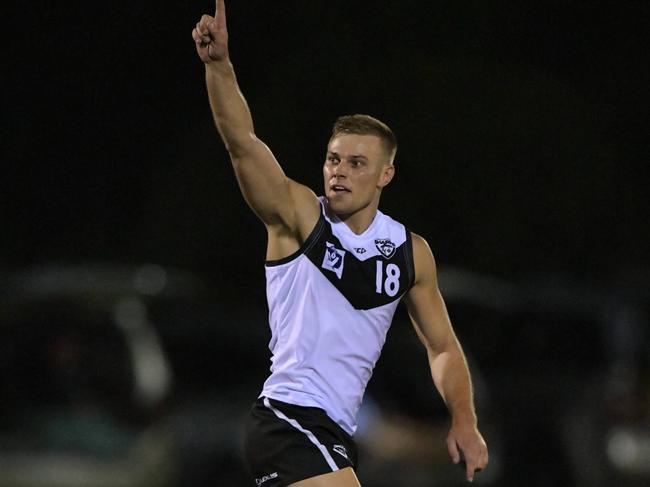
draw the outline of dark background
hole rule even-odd
[[[228,5],[231,58],[252,111],[258,136],[268,143],[289,176],[321,192],[321,166],[332,123],[340,114],[369,113],[390,124],[398,139],[397,176],[381,198],[383,210],[429,240],[441,269],[453,267],[514,282],[545,282],[548,291],[558,279],[615,292],[624,287],[646,302],[650,271],[649,243],[650,123],[650,4],[642,0],[485,2],[475,1],[229,1]],[[202,13],[214,13],[212,2],[70,2],[41,5],[34,3],[5,6],[6,29],[1,82],[0,268],[16,272],[39,265],[92,263],[155,264],[188,270],[207,282],[222,303],[238,303],[264,311],[263,264],[266,232],[241,199],[226,153],[212,122],[202,70],[190,33]],[[579,344],[568,353],[584,353]]]
[[[648,57],[650,9],[646,1],[453,2],[371,2],[233,1],[228,5],[231,55],[254,116],[258,135],[269,144],[289,175],[319,191],[322,185],[320,169],[331,125],[338,115],[359,112],[374,114],[395,129],[399,142],[397,179],[383,197],[383,208],[429,240],[439,261],[503,275],[564,271],[606,280],[626,269],[648,271],[648,222],[650,62]],[[10,7],[3,79],[2,264],[12,267],[43,261],[113,260],[150,261],[195,269],[228,290],[259,289],[265,234],[239,195],[225,151],[212,125],[201,68],[189,33],[202,12],[213,12],[211,2],[119,2],[108,5],[69,1],[65,5]],[[226,272],[237,282],[227,284],[217,277]]]

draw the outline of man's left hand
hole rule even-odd
[[[467,479],[471,482],[473,481],[474,473],[484,469],[488,463],[488,453],[487,446],[482,436],[474,424],[454,421],[447,438],[447,444],[450,455],[454,463],[458,464],[463,460],[465,464]]]

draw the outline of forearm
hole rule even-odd
[[[417,334],[427,350],[432,377],[437,389],[443,398],[452,417],[452,422],[447,441],[448,450],[454,462],[458,463],[464,458],[467,479],[471,481],[475,472],[486,467],[488,460],[487,447],[477,427],[477,420],[474,406],[472,386],[467,362],[449,319],[445,304],[438,288],[435,261],[426,241],[413,233],[413,251],[416,270],[416,282],[409,292],[406,303]]]
[[[255,139],[252,117],[248,106],[239,88],[231,61],[227,59],[220,62],[214,62],[205,65],[206,73],[206,82],[209,100],[214,120],[220,135],[233,159],[246,155],[258,141]]]
[[[442,352],[436,354],[429,350],[429,359],[433,380],[443,399],[454,421],[469,422],[476,425],[476,418],[470,374],[465,357],[459,344],[454,339],[455,343]]]

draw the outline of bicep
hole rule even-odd
[[[405,301],[412,322],[420,339],[429,350],[435,353],[445,350],[454,343],[455,337],[445,303],[438,287],[437,272],[433,256],[426,242],[420,237],[414,235],[414,256],[416,271],[416,282],[407,295]]]
[[[258,217],[268,226],[281,225],[296,231],[307,213],[307,219],[318,218],[318,206],[316,197],[310,189],[288,178],[272,152],[263,142],[251,134],[251,139],[246,150],[231,159],[240,189],[245,200]]]
[[[421,341],[427,348],[433,352],[439,352],[447,349],[449,345],[454,343],[454,335],[446,307],[443,298],[438,290],[424,289],[418,289],[417,285],[412,288],[406,299],[406,304],[411,321]]]

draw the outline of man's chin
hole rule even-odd
[[[328,198],[328,204],[331,211],[338,215],[344,215],[348,214],[352,212],[352,210],[349,204],[342,202],[339,198],[333,197],[335,198]]]

